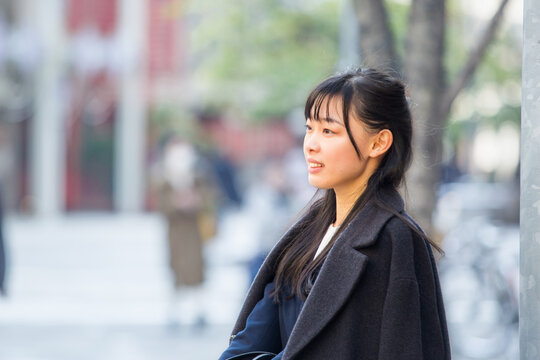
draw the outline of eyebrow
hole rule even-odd
[[[345,124],[338,120],[334,118],[330,117],[319,117],[315,120],[311,118],[307,118],[306,121],[310,120],[313,121],[323,121],[332,124],[336,124],[345,127]]]
[[[331,117],[321,117],[320,120],[327,122],[327,123],[336,124],[343,126],[344,126],[344,124],[338,120]]]

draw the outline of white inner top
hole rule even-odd
[[[340,226],[336,227],[331,224],[328,229],[319,246],[315,255],[314,259],[323,251],[328,244],[339,227]]]

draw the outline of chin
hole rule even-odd
[[[325,190],[330,189],[333,187],[329,185],[324,183],[324,182],[319,181],[310,178],[309,181],[310,185],[311,185],[319,189]]]

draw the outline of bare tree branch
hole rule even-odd
[[[399,64],[396,54],[393,35],[388,21],[387,12],[382,0],[354,0],[355,11],[360,26],[359,35],[359,44],[362,62],[365,66],[383,69],[390,67],[394,70],[398,70]]]
[[[467,82],[471,77],[484,56],[488,47],[493,40],[504,13],[504,10],[509,0],[502,0],[497,10],[481,37],[475,49],[471,52],[470,56],[464,66],[458,74],[456,78],[450,86],[446,90],[441,103],[441,115],[446,118],[450,111],[452,105],[455,99],[462,89],[466,86]]]

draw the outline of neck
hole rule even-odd
[[[379,166],[381,161],[380,157],[375,158],[369,158],[364,173],[353,181],[354,182],[338,187],[334,187],[335,197],[336,195],[336,220],[334,224],[336,226],[341,226],[356,202],[364,192],[367,186],[369,179]]]
[[[336,226],[341,226],[347,216],[353,207],[357,200],[364,192],[367,184],[360,187],[360,188],[353,191],[341,191],[334,189],[336,196],[336,220],[334,224]]]

